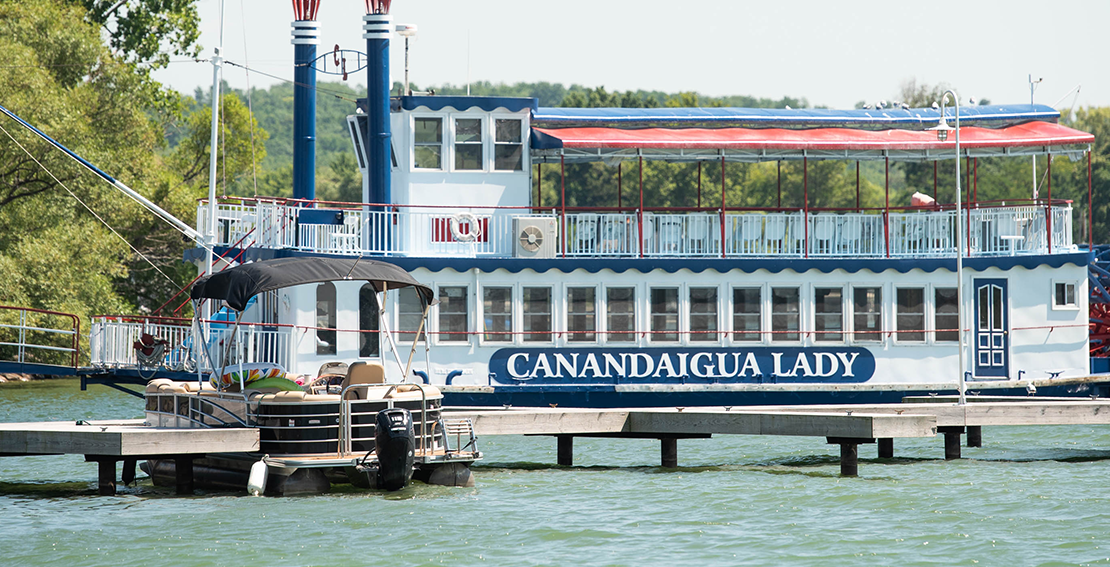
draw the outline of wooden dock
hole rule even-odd
[[[569,466],[573,460],[573,437],[656,438],[661,441],[661,464],[665,467],[677,467],[677,439],[707,438],[714,434],[779,435],[825,437],[828,443],[841,445],[841,475],[854,476],[858,471],[858,444],[877,443],[879,458],[893,458],[893,439],[944,435],[945,459],[956,459],[961,457],[961,436],[966,434],[968,447],[981,447],[983,426],[1020,426],[1081,424],[1110,425],[1110,400],[1070,398],[999,398],[970,396],[962,406],[952,397],[909,398],[902,404],[817,406],[777,406],[654,408],[650,409],[476,408],[449,410],[451,417],[472,419],[478,436],[516,434],[556,436],[558,440],[558,464]]]
[[[154,458],[176,460],[177,492],[181,494],[193,494],[192,461],[206,454],[259,451],[259,433],[257,429],[241,428],[207,429],[180,429],[160,428],[144,425],[143,420],[87,421],[72,422],[0,423],[0,456],[12,456],[82,454],[88,462],[98,462],[98,483],[101,496],[115,494],[116,463],[122,461],[124,465],[122,476],[125,485],[134,479],[136,461]]]

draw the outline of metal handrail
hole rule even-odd
[[[71,353],[71,366],[74,370],[78,367],[80,327],[80,320],[77,315],[61,312],[24,307],[8,306],[0,306],[0,310],[15,311],[19,313],[19,325],[2,324],[0,328],[18,329],[18,343],[2,342],[0,345],[17,347],[17,358],[15,362],[26,363],[27,348]],[[33,313],[70,318],[72,325],[70,329],[47,328],[27,325],[27,313]],[[27,331],[29,331],[60,335],[72,335],[71,346],[63,347],[36,344],[27,342]]]

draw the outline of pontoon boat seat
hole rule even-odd
[[[574,247],[576,252],[585,253],[592,253],[596,252],[596,240],[598,219],[599,215],[595,213],[582,213],[577,215],[576,238]]]
[[[376,363],[356,362],[350,365],[346,376],[340,386],[340,392],[353,385],[372,384],[385,384],[385,375],[384,367],[380,364]],[[346,397],[349,399],[363,399],[358,390],[351,390]]]
[[[347,375],[348,367],[347,363],[338,361],[325,362],[320,368],[317,375],[317,378],[327,375]]]

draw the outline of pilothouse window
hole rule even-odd
[[[455,162],[454,169],[459,170],[482,170],[484,159],[483,152],[482,119],[461,118],[455,120]]]
[[[495,170],[510,171],[523,171],[523,150],[521,121],[517,119],[496,119],[495,124]]]
[[[441,118],[416,118],[414,128],[414,167],[420,169],[442,169],[442,145],[443,139]]]

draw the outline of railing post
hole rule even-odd
[[[643,200],[643,159],[641,154],[638,159],[639,167],[639,207],[637,212],[638,218],[638,222],[639,242],[638,246],[639,250],[639,257],[644,257],[644,250],[645,244],[644,240],[643,219],[643,209],[644,205]]]
[[[803,253],[805,258],[808,258],[809,245],[808,230],[808,174],[807,157],[803,149],[803,220],[804,232]]]
[[[565,155],[560,153],[561,179],[561,228],[560,233],[563,259],[566,257],[566,244],[567,240],[566,229],[566,205],[565,182]]]
[[[1050,152],[1048,155],[1046,177],[1047,175],[1047,190],[1048,196],[1046,210],[1046,215],[1047,249],[1048,254],[1052,254],[1052,225],[1051,221],[1052,213],[1052,171],[1051,167],[1052,161],[1052,156]]]
[[[725,258],[725,235],[726,233],[725,226],[726,214],[725,216],[726,206],[726,180],[725,157],[722,153],[721,160],[721,209],[720,213],[721,251],[721,257]],[[699,166],[699,208],[700,206],[700,168]]]
[[[889,226],[889,156],[885,156],[885,203],[883,215],[884,233],[884,245],[885,253],[887,258],[891,258],[890,249]]]

